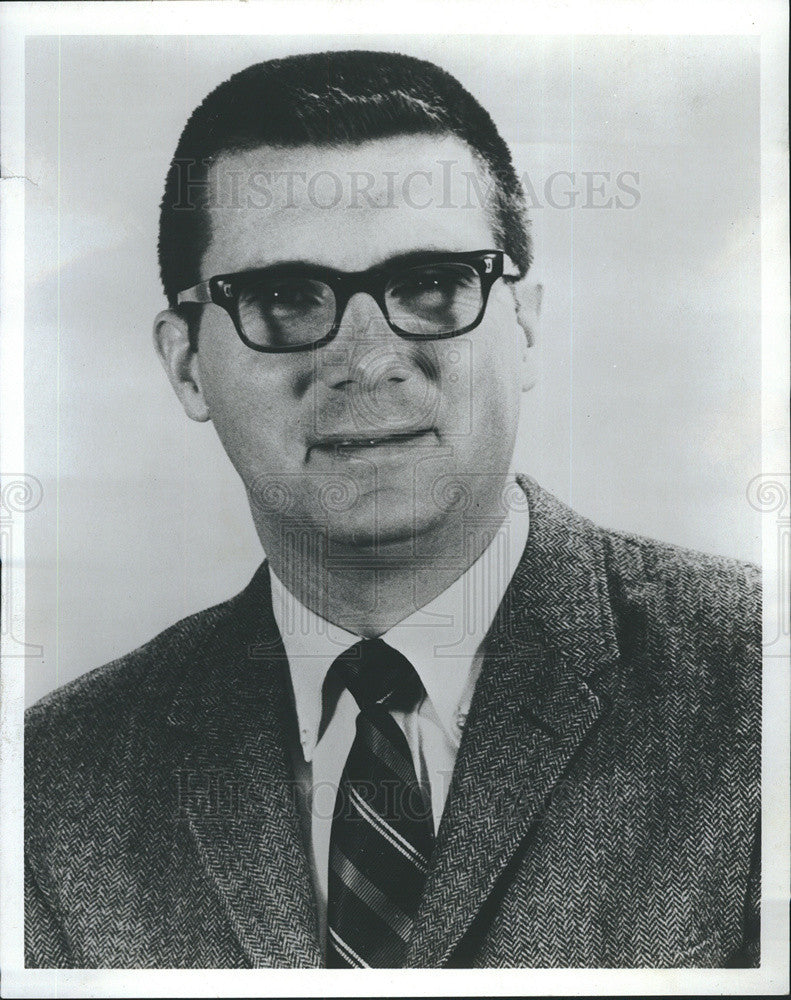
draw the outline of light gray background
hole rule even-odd
[[[242,489],[209,424],[196,425],[184,417],[151,348],[151,320],[164,303],[156,267],[157,214],[165,173],[181,129],[194,106],[221,80],[252,62],[292,52],[346,47],[392,49],[432,59],[456,75],[489,109],[543,204],[533,212],[537,272],[546,287],[540,339],[540,383],[526,398],[518,466],[599,523],[718,553],[759,561],[761,516],[746,501],[747,484],[760,471],[759,40],[722,37],[379,37],[76,37],[28,39],[26,59],[26,470],[41,480],[45,499],[26,519],[26,640],[42,645],[44,657],[27,659],[27,701],[138,645],[184,615],[229,597],[243,587],[262,558]],[[639,172],[640,202],[634,209],[586,208],[583,171]],[[561,169],[576,173],[577,207],[554,208],[544,199],[544,181]]]

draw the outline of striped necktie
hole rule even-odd
[[[355,697],[360,710],[356,724],[356,735],[341,777],[331,831],[328,888],[328,922],[327,963],[330,968],[403,968],[414,917],[423,888],[434,839],[430,802],[418,782],[407,740],[388,710],[412,711],[425,692],[419,678],[408,659],[380,639],[359,641],[335,661],[332,668]]]

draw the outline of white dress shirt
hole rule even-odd
[[[432,601],[384,633],[381,638],[409,659],[422,681],[427,695],[412,712],[391,712],[405,734],[419,779],[429,785],[435,832],[439,826],[466,717],[483,658],[480,647],[522,555],[528,536],[528,513],[525,495],[516,484],[507,494],[517,502],[480,557],[454,583]],[[287,589],[270,568],[273,609],[287,655],[296,708],[301,746],[293,749],[295,773],[301,792],[298,801],[307,842],[319,911],[322,941],[325,935],[330,831],[339,782],[355,733],[358,706],[348,689],[343,691],[321,733],[323,682],[334,660],[362,637],[330,623],[306,607]]]

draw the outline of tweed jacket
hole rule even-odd
[[[530,511],[530,538],[487,638],[484,663],[466,723],[406,961],[410,967],[713,967],[758,965],[760,644],[758,573],[755,567],[597,528],[522,476]],[[47,696],[29,711],[26,734],[26,964],[37,967],[319,967],[322,961],[311,878],[294,798],[290,746],[295,715],[285,655],[272,610],[265,564],[240,596],[176,624],[141,648]]]

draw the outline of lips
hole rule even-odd
[[[412,444],[435,435],[435,428],[412,428],[386,431],[380,430],[367,434],[356,431],[352,433],[339,433],[325,436],[311,443],[308,449],[307,456],[309,460],[313,451],[342,454],[363,450]]]

